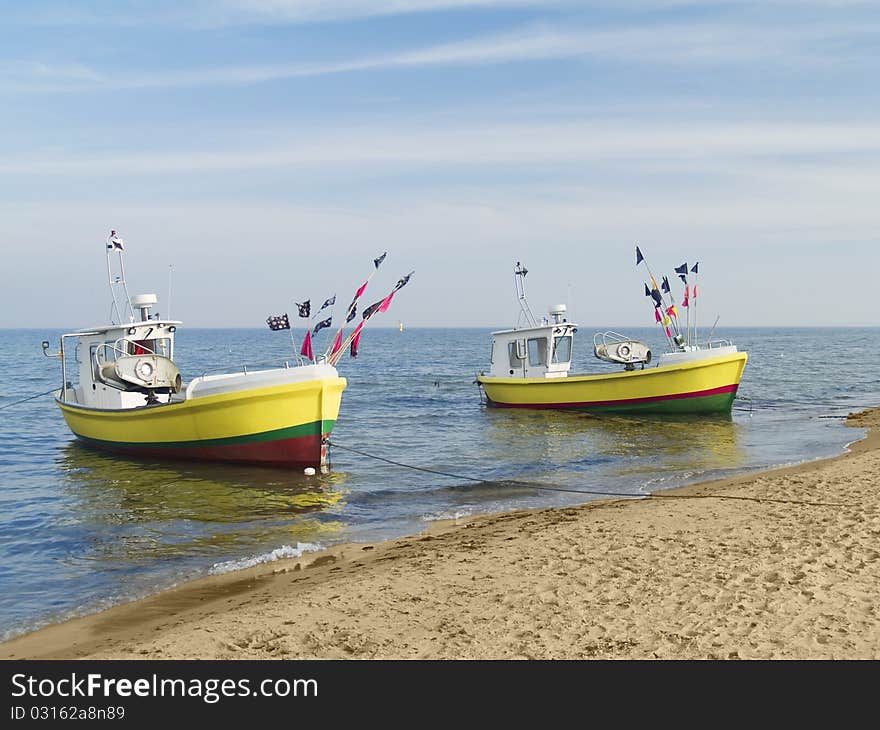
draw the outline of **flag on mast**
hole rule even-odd
[[[302,355],[306,357],[310,360],[314,360],[311,339],[311,331],[307,330],[300,353]]]
[[[343,349],[350,344],[354,344],[352,351],[352,356],[357,357],[358,348],[362,329],[366,322],[377,312],[385,312],[389,308],[395,293],[405,286],[409,281],[414,272],[411,272],[397,281],[392,290],[383,299],[376,302],[365,309],[362,314],[362,320],[351,334],[344,342],[340,342],[338,346],[335,342],[330,354],[329,359],[330,364],[335,365],[339,358]]]
[[[341,347],[342,339],[342,334],[346,324],[355,319],[357,312],[357,304],[360,298],[363,294],[370,280],[387,256],[387,251],[373,259],[374,270],[363,284],[359,287],[346,311],[345,321],[339,329],[333,345],[329,351],[329,355],[331,362]]]
[[[333,346],[331,348],[331,353],[336,352],[341,346],[343,329],[341,327],[334,340]]]
[[[288,314],[269,316],[266,321],[271,330],[276,331],[286,329],[290,330],[290,326]]]
[[[636,266],[644,260],[644,256],[642,254],[638,245],[636,247]]]
[[[317,335],[320,330],[324,328],[330,327],[332,323],[332,317],[319,321],[314,327],[313,334]]]
[[[319,312],[329,306],[335,305],[336,298],[334,293],[333,296],[325,300],[321,307],[320,306]]]
[[[310,317],[311,310],[310,305],[310,300],[306,299],[303,303],[298,303],[294,302],[298,309],[298,313],[300,318],[306,318]]]
[[[119,237],[116,230],[111,230],[108,240],[107,248],[110,250],[124,251],[124,244],[123,240]]]
[[[366,320],[362,320],[356,327],[352,336],[350,350],[350,355],[352,358],[356,358],[358,354],[359,341],[361,336],[361,332]]]

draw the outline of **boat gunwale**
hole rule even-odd
[[[145,404],[126,408],[103,408],[65,401],[59,397],[63,389],[59,389],[54,396],[56,404],[62,409],[120,417],[134,413],[162,411],[170,410],[172,406],[191,408],[197,408],[211,406],[225,401],[249,398],[261,399],[299,390],[305,390],[305,386],[321,383],[335,383],[342,381],[341,389],[346,389],[347,379],[338,375],[337,377],[327,377],[277,384],[249,389],[232,390],[228,392],[187,398],[183,400],[174,400],[164,403]]]
[[[480,383],[523,385],[563,383],[605,381],[613,379],[672,373],[676,371],[696,369],[741,360],[747,363],[748,355],[746,351],[738,351],[734,353],[699,360],[628,371],[622,371],[607,373],[581,373],[559,377],[537,377],[527,378],[512,376],[489,376],[478,373],[477,378]]]

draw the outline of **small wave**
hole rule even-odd
[[[272,562],[283,559],[300,557],[305,553],[319,551],[323,549],[321,545],[310,543],[297,543],[295,547],[284,545],[269,552],[252,557],[216,563],[207,571],[212,575],[220,574],[244,569],[264,563]]]
[[[439,512],[424,514],[421,516],[422,521],[428,522],[448,520],[457,520],[466,517],[471,517],[474,513],[472,509],[465,510],[456,510],[452,512]]]

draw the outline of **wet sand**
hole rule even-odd
[[[849,424],[870,430],[841,457],[691,486],[639,500],[609,500],[572,508],[520,511],[437,523],[424,533],[383,543],[342,545],[323,552],[195,581],[136,602],[46,628],[0,644],[0,658],[301,659],[319,658],[394,659],[880,659],[880,408],[850,417]]]

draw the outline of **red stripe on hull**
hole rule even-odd
[[[135,444],[119,444],[79,437],[86,443],[100,449],[122,454],[160,459],[170,459],[235,462],[269,466],[310,467],[319,468],[326,460],[327,447],[323,443],[323,438],[320,434],[270,441],[236,444],[205,446],[139,446]]]
[[[492,401],[494,406],[507,408],[524,408],[545,409],[552,408],[567,409],[629,405],[634,404],[702,397],[736,392],[739,384],[733,384],[705,390],[686,393],[679,393],[667,395],[605,401],[530,404],[512,403],[503,403]]]

